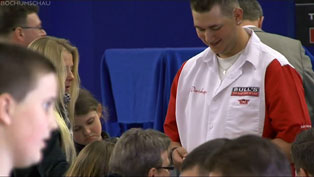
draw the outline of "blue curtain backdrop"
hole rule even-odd
[[[86,0],[50,0],[49,6],[40,6],[40,16],[43,22],[43,25],[49,35],[66,38],[70,40],[74,45],[78,47],[80,54],[80,64],[79,69],[82,85],[88,89],[100,100],[101,96],[100,87],[100,60],[106,49],[113,48],[140,48],[163,47],[203,47],[202,42],[198,39],[194,29],[188,0]],[[292,37],[295,37],[295,21],[294,0],[259,0],[264,10],[265,19],[263,30]]]

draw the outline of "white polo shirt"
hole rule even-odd
[[[294,70],[284,56],[262,43],[252,30],[248,30],[251,36],[246,47],[237,60],[228,70],[222,82],[219,76],[219,71],[216,54],[209,48],[187,61],[178,73],[174,82],[176,89],[171,93],[176,92],[171,98],[166,119],[164,128],[167,135],[175,141],[179,139],[182,145],[189,152],[199,145],[209,140],[217,138],[235,138],[247,134],[263,135],[265,118],[267,113],[265,106],[265,79],[267,68],[274,60],[278,60],[276,66],[288,66],[290,70]],[[305,116],[302,125],[310,123],[309,118]],[[177,129],[178,138],[176,134],[175,129]],[[171,112],[174,112],[174,119]],[[276,119],[283,119],[281,117]]]

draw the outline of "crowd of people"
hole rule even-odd
[[[164,125],[164,132],[151,129],[132,128],[123,133],[121,137],[112,137],[102,129],[101,118],[105,121],[109,116],[106,109],[87,89],[81,87],[79,73],[79,50],[68,40],[47,35],[46,31],[42,28],[37,6],[20,3],[10,3],[0,6],[0,176],[41,176],[150,176],[314,176],[314,130],[311,123],[314,119],[314,75],[309,57],[305,52],[300,41],[282,36],[265,32],[261,29],[264,20],[263,11],[257,0],[190,0],[193,20],[197,35],[209,47],[185,62],[179,70],[173,81],[167,114]],[[6,0],[19,2],[19,0]]]

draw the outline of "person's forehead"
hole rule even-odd
[[[38,13],[33,12],[35,13],[31,13],[27,15],[27,21],[28,25],[41,25],[41,21],[38,15],[36,14]]]
[[[76,115],[74,121],[78,123],[80,122],[82,123],[83,121],[83,123],[89,119],[89,118],[93,117],[98,116],[97,112],[94,110],[89,111],[87,114],[81,115]]]
[[[180,176],[200,176],[199,172],[199,168],[198,165],[196,165],[191,168],[185,169],[187,170],[182,171]]]
[[[68,52],[70,51],[64,50],[62,52],[62,57],[64,61],[65,64],[68,65],[73,65],[73,57],[72,53]]]

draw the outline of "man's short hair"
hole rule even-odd
[[[263,16],[263,11],[261,6],[257,0],[238,0],[240,6],[243,10],[243,20],[247,20],[254,21],[258,20],[259,18]]]
[[[26,25],[26,23],[27,15],[33,13],[38,13],[39,9],[39,7],[35,5],[27,3],[23,3],[22,1],[16,0],[3,0],[5,1],[1,1],[0,8],[0,36],[6,36],[17,27]]]
[[[42,74],[55,73],[56,71],[54,66],[48,59],[41,55],[37,53],[27,49],[18,46],[0,43],[0,94],[9,93],[18,103],[24,99],[28,92],[35,88],[39,75]]]
[[[308,172],[309,174],[314,175],[314,161],[313,163],[314,155],[314,130],[313,128],[306,130],[305,130],[301,132],[301,133],[297,135],[295,142],[292,143],[291,150],[292,156],[292,160],[294,163],[296,170],[299,171],[301,167],[302,168]]]
[[[162,147],[162,149],[168,150],[169,146],[170,148],[171,141],[169,137],[165,134],[159,131],[152,129],[147,129],[145,130],[144,130],[147,134],[156,138],[159,139],[158,141],[163,144]]]
[[[209,171],[207,167],[206,166],[205,161],[211,159],[211,158],[215,152],[217,152],[226,142],[230,141],[229,139],[225,138],[220,138],[222,139],[217,139],[211,140],[199,146],[189,153],[183,162],[181,171],[183,172],[183,171],[191,169],[197,166],[199,171],[199,175],[206,176],[209,174]]]
[[[109,162],[109,173],[122,176],[147,176],[150,169],[154,167],[156,168],[162,166],[162,161],[161,154],[168,150],[171,141],[168,137],[160,132],[153,130],[145,130],[134,128],[122,134],[115,146]]]
[[[197,12],[202,13],[210,11],[215,5],[218,5],[221,9],[223,14],[227,16],[232,16],[234,8],[239,7],[238,0],[190,0],[190,5],[192,10]]]
[[[209,162],[206,162],[208,168],[210,172],[220,173],[223,176],[291,176],[291,171],[290,164],[286,156],[280,151],[278,147],[269,140],[253,135],[246,135],[230,141],[225,144],[218,152],[213,155]]]

